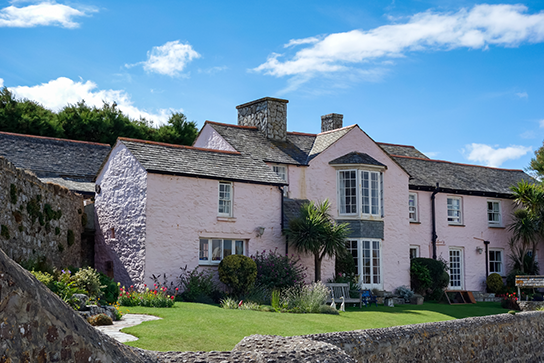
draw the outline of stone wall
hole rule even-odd
[[[35,260],[45,257],[48,264],[58,268],[70,266],[80,267],[82,262],[81,237],[85,216],[82,196],[74,193],[65,188],[55,184],[45,184],[32,174],[26,171],[18,169],[4,158],[0,157],[0,225],[1,229],[0,248],[16,261]]]
[[[287,134],[287,106],[288,100],[267,97],[237,106],[238,112],[238,125],[243,126],[256,126],[267,138],[282,141],[286,141]]]
[[[71,362],[80,363],[99,362],[103,363],[112,362],[126,363],[133,362],[157,362],[154,354],[131,348],[120,343],[95,329],[33,276],[12,260],[2,250],[0,253],[0,363],[53,362]]]
[[[325,132],[341,128],[343,127],[343,115],[341,114],[340,114],[333,113],[321,116],[322,123],[321,124],[321,132]]]

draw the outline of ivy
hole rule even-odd
[[[60,228],[59,227],[55,227],[55,235],[59,235],[60,233]]]
[[[86,227],[86,226],[88,222],[88,218],[86,213],[82,214],[81,218],[82,226],[85,227]]]
[[[64,247],[60,242],[58,245],[58,251],[62,253],[64,251]]]
[[[74,232],[72,230],[68,230],[67,235],[67,242],[68,246],[72,246],[74,244],[75,240]]]
[[[17,192],[17,188],[15,184],[11,184],[10,187],[10,200],[12,204],[16,204],[18,199]]]
[[[36,197],[37,198],[33,198],[26,204],[26,209],[32,221],[33,224],[35,221],[39,216],[40,213],[41,215],[40,208],[38,198]],[[42,218],[43,220],[43,216],[42,214]]]
[[[51,226],[49,222],[48,221],[45,225],[45,229],[47,233],[50,233],[51,231]]]
[[[1,230],[0,235],[6,239],[10,239],[10,236],[8,227],[4,225],[1,225],[0,230]]]

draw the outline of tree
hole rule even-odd
[[[321,281],[321,265],[322,261],[325,256],[332,257],[339,255],[347,254],[345,243],[349,230],[347,223],[341,224],[337,224],[329,213],[330,203],[326,200],[317,204],[313,202],[306,203],[301,207],[300,214],[297,218],[292,219],[286,232],[289,242],[297,251],[305,253],[310,253],[314,255],[315,274],[315,282]]]
[[[538,179],[542,179],[544,176],[544,144],[543,142],[543,146],[538,149],[534,152],[535,156],[535,157],[531,159],[528,171],[533,171]]]
[[[537,246],[544,234],[544,187],[540,184],[529,183],[525,181],[521,181],[515,186],[511,187],[514,197],[515,203],[520,207],[513,212],[513,222],[508,226],[513,235],[509,243],[512,254],[510,255],[515,267],[519,266],[519,270],[523,272],[530,273],[536,270],[534,255],[536,255]],[[527,252],[531,250],[533,258],[527,260]]]

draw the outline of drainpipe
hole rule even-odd
[[[280,219],[281,227],[281,232],[283,235],[284,229],[284,209],[283,198],[284,192],[283,194],[283,189],[281,186],[277,186],[280,191],[280,195],[281,215],[281,221]],[[288,236],[285,236],[286,240],[285,251],[286,255],[288,255]]]
[[[436,195],[439,191],[439,183],[436,183],[436,187],[431,196],[432,208],[432,244],[433,254],[432,258],[436,260],[437,259],[436,250],[436,243],[437,239],[436,228],[435,204],[435,197]]]
[[[486,274],[486,280],[489,275],[488,266],[489,268],[488,261],[488,247],[490,243],[490,241],[483,241],[483,242],[485,246],[485,256]]]

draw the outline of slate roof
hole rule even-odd
[[[386,166],[365,153],[355,152],[351,152],[329,162],[329,164],[357,164],[374,165],[386,167]]]
[[[300,209],[305,203],[309,203],[309,200],[305,199],[295,199],[283,198],[283,224],[284,228],[289,228],[289,223],[292,219],[297,218],[300,214]]]
[[[51,181],[74,191],[84,193],[94,193],[94,184],[93,180],[101,165],[111,149],[109,145],[97,143],[12,133],[0,132],[0,155],[3,156],[18,168],[30,170],[43,182]]]
[[[147,141],[119,137],[118,142],[124,144],[146,170],[151,173],[170,174],[184,176],[204,177],[232,181],[240,181],[261,184],[283,185],[287,184],[263,162],[253,159],[238,152],[221,151]]]
[[[496,197],[507,197],[511,195],[510,186],[514,185],[523,180],[534,182],[534,180],[522,170],[503,169],[448,162],[444,161],[403,156],[392,156],[411,176],[409,183],[411,189],[419,189],[430,190],[435,188],[437,182],[443,191],[462,192],[483,193],[487,195],[496,195]]]
[[[379,142],[377,143],[388,155],[396,155],[413,157],[429,159],[426,155],[422,153],[413,146],[384,143]]]
[[[308,161],[314,158],[333,144],[352,129],[357,126],[355,125],[349,126],[334,130],[318,134],[316,137],[313,147],[308,156]]]
[[[258,131],[257,127],[231,125],[218,123],[207,121],[206,124],[208,124],[214,129],[230,144],[241,153],[262,161],[284,164],[301,165],[306,165],[307,153],[302,148],[307,148],[308,142],[305,137],[298,135],[288,135],[286,142],[277,141],[268,139]]]

